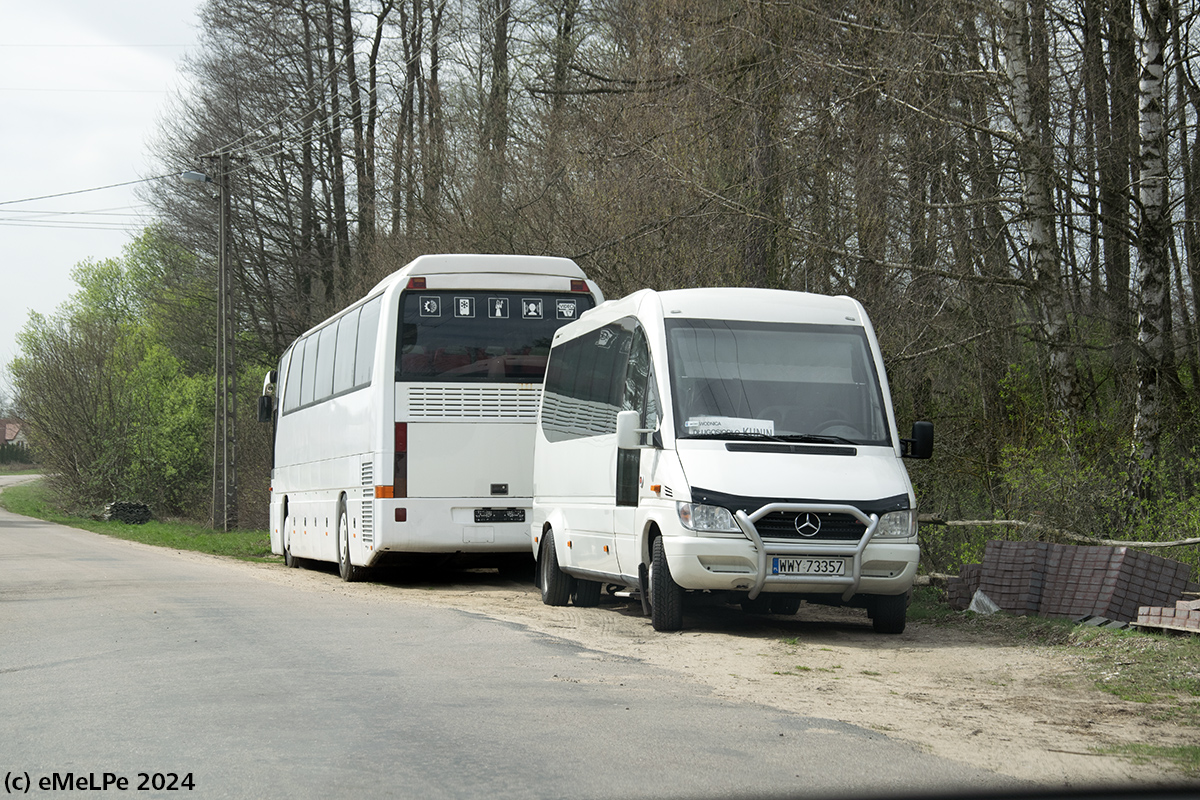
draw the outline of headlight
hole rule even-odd
[[[887,513],[880,518],[874,535],[874,539],[885,538],[908,538],[917,535],[917,513],[913,510],[906,510]]]
[[[685,528],[699,532],[741,532],[730,512],[722,507],[689,503],[677,502],[678,515],[681,523]]]

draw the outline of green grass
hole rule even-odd
[[[945,600],[943,590],[933,587],[918,587],[914,591],[907,617],[910,623],[922,623],[954,628],[967,633],[974,633],[995,640],[997,644],[1034,644],[1055,645],[1067,643],[1076,627],[1070,620],[1023,616],[1001,613],[983,615],[968,611],[962,612],[952,609]]]
[[[10,512],[118,538],[179,550],[185,550],[257,561],[279,561],[279,557],[271,554],[269,536],[267,531],[236,531],[227,533],[187,522],[153,520],[143,525],[129,525],[118,522],[100,520],[68,514],[58,509],[52,501],[52,494],[42,481],[36,481],[7,488],[0,495],[0,505]]]
[[[1200,728],[1200,637],[1192,635],[1176,635],[1128,630],[1120,631],[1081,627],[1072,633],[1070,645],[1075,654],[1082,655],[1085,667],[1098,689],[1128,701],[1156,706],[1151,714],[1154,718]]]
[[[1097,752],[1125,757],[1138,764],[1166,761],[1172,763],[1188,777],[1200,777],[1200,746],[1193,745],[1187,746],[1168,747],[1142,744],[1131,744],[1110,748],[1104,748]]]

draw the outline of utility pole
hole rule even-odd
[[[216,345],[213,471],[212,527],[228,532],[238,526],[237,491],[237,425],[236,314],[234,288],[234,269],[231,254],[231,194],[230,179],[232,163],[235,159],[228,151],[200,158],[207,163],[208,174],[184,173],[184,179],[217,183],[219,204],[217,292],[218,314]]]

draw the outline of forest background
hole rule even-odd
[[[758,286],[855,296],[864,303],[880,337],[900,425],[932,419],[938,440],[933,461],[909,465],[922,510],[954,520],[1018,520],[1023,528],[923,527],[925,569],[943,572],[980,557],[985,539],[1002,535],[1161,541],[1200,536],[1199,365],[1196,294],[1200,271],[1200,95],[1192,33],[1200,34],[1200,9],[1190,0],[213,0],[203,8],[201,45],[185,64],[193,87],[163,117],[154,150],[165,175],[198,170],[228,181],[239,382],[237,517],[243,527],[266,527],[270,432],[252,412],[263,375],[296,336],[362,295],[381,278],[424,252],[542,253],[574,258],[611,298],[645,287]],[[144,184],[157,218],[120,257],[77,266],[78,292],[54,316],[31,315],[11,366],[13,402],[63,504],[87,512],[115,499],[147,501],[158,515],[211,519],[219,207],[211,186],[169,179]]]

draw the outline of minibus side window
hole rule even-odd
[[[615,433],[616,414],[621,408],[626,370],[632,335],[631,329],[619,324],[610,324],[558,345],[553,352],[547,369],[541,416],[543,434],[551,442]]]

